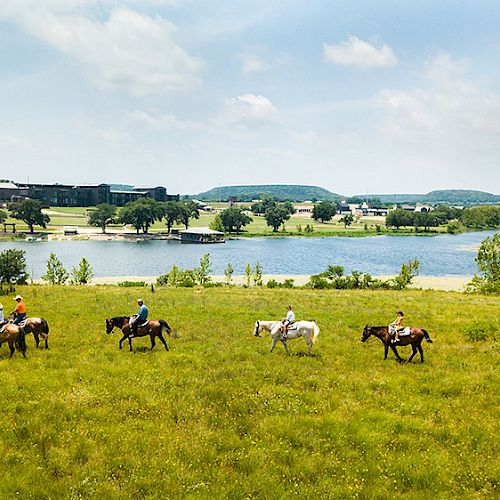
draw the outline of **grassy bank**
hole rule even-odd
[[[500,317],[499,299],[442,292],[344,292],[334,291],[234,289],[162,289],[155,292],[114,287],[62,288],[32,286],[17,290],[26,297],[30,314],[46,316],[51,326],[51,350],[35,350],[30,337],[27,361],[17,354],[9,361],[7,348],[0,349],[0,388],[2,424],[0,466],[4,472],[0,487],[0,497],[39,498],[277,498],[291,496],[302,498],[390,498],[400,493],[404,498],[492,498],[498,491],[498,354],[493,340],[472,343],[462,335],[462,329],[476,320],[491,322]],[[164,317],[182,337],[170,340],[171,351],[147,352],[148,340],[135,340],[135,352],[117,350],[119,334],[104,334],[104,317],[133,311],[137,294],[144,295],[153,317]],[[424,346],[427,363],[397,364],[392,357],[384,363],[382,346],[376,338],[363,345],[359,341],[364,324],[387,324],[398,307],[406,311],[408,322],[427,328],[436,343]],[[269,355],[269,340],[251,337],[254,320],[280,317],[291,302],[299,318],[314,318],[322,329],[313,356],[305,357],[305,343],[291,342],[292,356],[286,357],[281,346]]]

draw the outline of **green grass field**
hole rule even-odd
[[[7,347],[0,348],[0,386],[2,429],[0,436],[0,498],[342,498],[492,498],[498,495],[499,356],[495,341],[471,342],[462,335],[463,328],[475,321],[498,322],[500,307],[498,297],[419,291],[392,292],[241,289],[158,289],[154,295],[146,288],[90,287],[86,288],[34,286],[17,289],[26,298],[29,314],[46,317],[51,327],[49,351],[35,349],[33,339],[28,337],[28,360],[17,354],[9,361]],[[375,338],[364,344],[359,341],[364,324],[387,324],[399,307],[406,312],[407,323],[427,328],[435,343],[424,345],[426,363],[397,364],[392,356],[384,363],[382,344]],[[144,297],[153,318],[165,318],[182,337],[169,339],[170,353],[159,346],[150,353],[148,339],[136,339],[134,353],[118,350],[119,334],[105,335],[104,317],[132,313],[138,294]],[[290,302],[299,318],[316,320],[322,331],[310,357],[302,340],[290,341],[292,355],[287,358],[281,345],[269,355],[269,338],[257,339],[251,336],[255,319],[280,318]],[[5,307],[13,300],[1,297]],[[400,352],[408,358],[409,348]]]

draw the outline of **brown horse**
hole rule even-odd
[[[26,359],[26,350],[25,333],[22,327],[20,327],[11,323],[8,323],[4,325],[2,333],[0,333],[0,347],[3,343],[7,342],[9,346],[10,350],[10,357],[12,357],[15,351],[16,346],[21,352]]]
[[[396,346],[404,346],[411,345],[413,352],[407,362],[411,362],[417,351],[420,353],[421,362],[424,362],[423,350],[421,344],[424,338],[427,342],[432,343],[432,341],[428,333],[425,329],[415,328],[414,327],[410,328],[410,335],[400,336],[400,340],[397,344],[392,342],[392,337],[387,326],[365,326],[361,340],[364,343],[372,335],[380,339],[384,345],[384,360],[387,359],[389,346],[391,348],[399,362],[405,361],[399,355]]]
[[[37,349],[39,346],[39,337],[40,335],[45,342],[45,346],[47,350],[49,348],[48,344],[49,326],[46,320],[43,318],[30,317],[32,318],[27,318],[21,322],[21,325],[24,330],[26,334],[33,333],[35,340]]]
[[[166,320],[149,320],[145,326],[139,326],[134,337],[141,337],[149,335],[151,340],[151,351],[155,346],[155,337],[158,337],[165,347],[167,351],[170,351],[162,333],[164,329],[170,337],[172,331]],[[130,337],[131,331],[129,323],[131,317],[125,316],[121,316],[117,317],[114,317],[110,319],[106,319],[106,333],[110,334],[116,326],[122,331],[123,335],[119,342],[119,348],[122,349],[122,344],[125,339],[129,340],[130,351],[132,351],[132,337]]]

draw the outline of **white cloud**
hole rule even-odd
[[[138,110],[125,112],[125,117],[128,123],[137,124],[145,126],[151,130],[158,132],[168,132],[173,130],[188,131],[193,131],[202,130],[205,126],[205,124],[201,122],[186,121],[180,120],[173,114],[153,114],[140,110]]]
[[[340,43],[331,45],[325,44],[323,46],[325,61],[341,65],[352,66],[363,69],[392,66],[397,65],[397,58],[392,49],[387,45],[383,45],[378,48],[362,40],[355,36],[349,36],[348,40]]]
[[[199,84],[199,75],[203,67],[202,61],[198,58],[190,55],[174,42],[173,38],[176,28],[172,23],[158,16],[153,18],[141,14],[127,8],[114,9],[107,20],[101,21],[79,14],[60,13],[66,6],[61,0],[45,1],[45,5],[52,8],[19,9],[17,4],[9,2],[4,6],[3,13],[24,27],[27,31],[55,48],[80,64],[89,80],[103,89],[121,90],[136,95],[157,94],[190,90]],[[73,7],[97,2],[70,0],[69,4]]]
[[[273,55],[262,49],[243,52],[238,54],[238,58],[242,61],[242,73],[247,76],[272,70],[289,62],[289,57],[285,54]]]
[[[265,125],[276,124],[279,122],[279,114],[278,110],[272,102],[267,97],[260,95],[247,94],[234,97],[226,100],[225,106],[225,110],[222,117],[221,122],[229,126],[242,126],[251,128],[260,127]]]

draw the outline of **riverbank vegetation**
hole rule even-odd
[[[28,337],[27,361],[0,348],[0,388],[2,424],[0,466],[5,473],[0,484],[1,498],[154,498],[168,496],[174,498],[352,498],[493,498],[498,492],[498,356],[494,338],[498,336],[499,303],[496,298],[453,293],[410,291],[268,290],[264,288],[181,289],[165,287],[151,292],[150,288],[29,286],[16,289],[26,300],[29,314],[46,318],[50,325],[50,350],[35,350],[33,339]],[[365,324],[388,324],[398,308],[404,310],[407,323],[427,329],[435,343],[424,346],[426,363],[397,364],[392,354],[384,363],[382,346],[375,338],[364,344],[358,342]],[[153,318],[165,318],[180,337],[168,339],[170,352],[160,349],[150,352],[148,339],[135,339],[133,353],[118,350],[119,334],[105,335],[104,317],[135,313],[135,299],[143,297]],[[310,357],[301,341],[289,342],[292,353],[288,358],[280,348],[269,354],[269,338],[257,339],[252,336],[255,320],[281,318],[291,303],[298,319],[315,319],[321,331]],[[493,325],[496,330],[483,332],[483,324]],[[408,357],[408,348],[400,348],[401,355]]]

